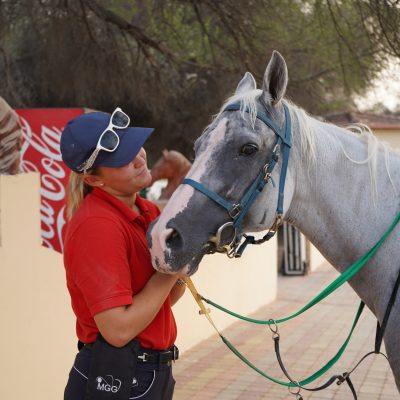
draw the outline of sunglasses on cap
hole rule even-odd
[[[96,160],[98,155],[101,150],[109,152],[114,152],[118,148],[120,141],[118,134],[113,129],[124,129],[128,127],[130,122],[129,116],[122,111],[118,106],[111,115],[109,123],[105,130],[102,133],[99,138],[95,149],[87,160],[77,167],[77,170],[84,173],[91,168]]]

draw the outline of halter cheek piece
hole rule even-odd
[[[240,257],[248,244],[261,244],[273,237],[282,222],[284,194],[286,176],[291,145],[291,119],[289,111],[286,105],[283,105],[284,109],[285,117],[284,127],[282,129],[277,126],[274,121],[265,114],[261,112],[257,112],[256,117],[268,126],[277,135],[277,141],[270,157],[244,195],[239,203],[231,203],[217,193],[210,190],[200,183],[189,178],[184,179],[182,183],[187,184],[191,186],[205,195],[225,209],[228,213],[232,221],[226,223],[221,226],[212,240],[216,245],[216,251],[227,253],[228,258]],[[271,175],[278,161],[282,147],[283,154],[281,172],[279,182],[279,190],[275,221],[267,233],[262,239],[256,240],[254,236],[248,236],[242,232],[242,223],[245,216],[258,195],[269,181],[272,180]],[[228,245],[222,245],[222,238],[223,232],[228,229],[233,229],[233,233],[231,241]],[[241,110],[241,105],[236,103],[227,106],[224,111],[236,111]],[[246,239],[240,246],[242,235]],[[250,110],[247,107],[244,111],[250,114]]]

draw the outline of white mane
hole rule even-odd
[[[378,155],[380,150],[384,151],[385,164],[387,173],[394,189],[397,194],[390,172],[389,165],[389,153],[392,150],[389,145],[378,140],[367,125],[359,124],[354,124],[344,128],[339,128],[354,136],[358,140],[367,144],[367,158],[363,160],[356,160],[349,156],[340,140],[338,141],[345,156],[348,160],[356,164],[368,164],[370,174],[373,200],[377,195],[376,176],[376,171]],[[317,126],[322,122],[307,114],[307,112],[301,108],[287,100],[283,100],[289,111],[293,122],[298,124],[300,134],[301,152],[302,158],[308,163],[312,163],[316,160],[315,143],[315,134]],[[255,89],[244,93],[236,94],[228,98],[224,103],[215,118],[219,117],[227,105],[234,103],[240,103],[240,111],[243,119],[249,117],[253,129],[257,118],[257,100],[262,93],[262,89]],[[338,127],[332,124],[324,122],[325,124]],[[246,108],[249,112],[245,112]]]

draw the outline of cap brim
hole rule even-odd
[[[120,138],[120,142],[117,149],[113,152],[101,151],[94,165],[95,166],[120,167],[127,164],[135,158],[146,141],[154,130],[153,128],[137,127],[129,127],[125,129],[116,130]]]

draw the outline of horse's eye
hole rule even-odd
[[[258,146],[250,143],[251,144],[247,144],[243,145],[241,149],[240,150],[240,155],[250,155],[258,151]]]

